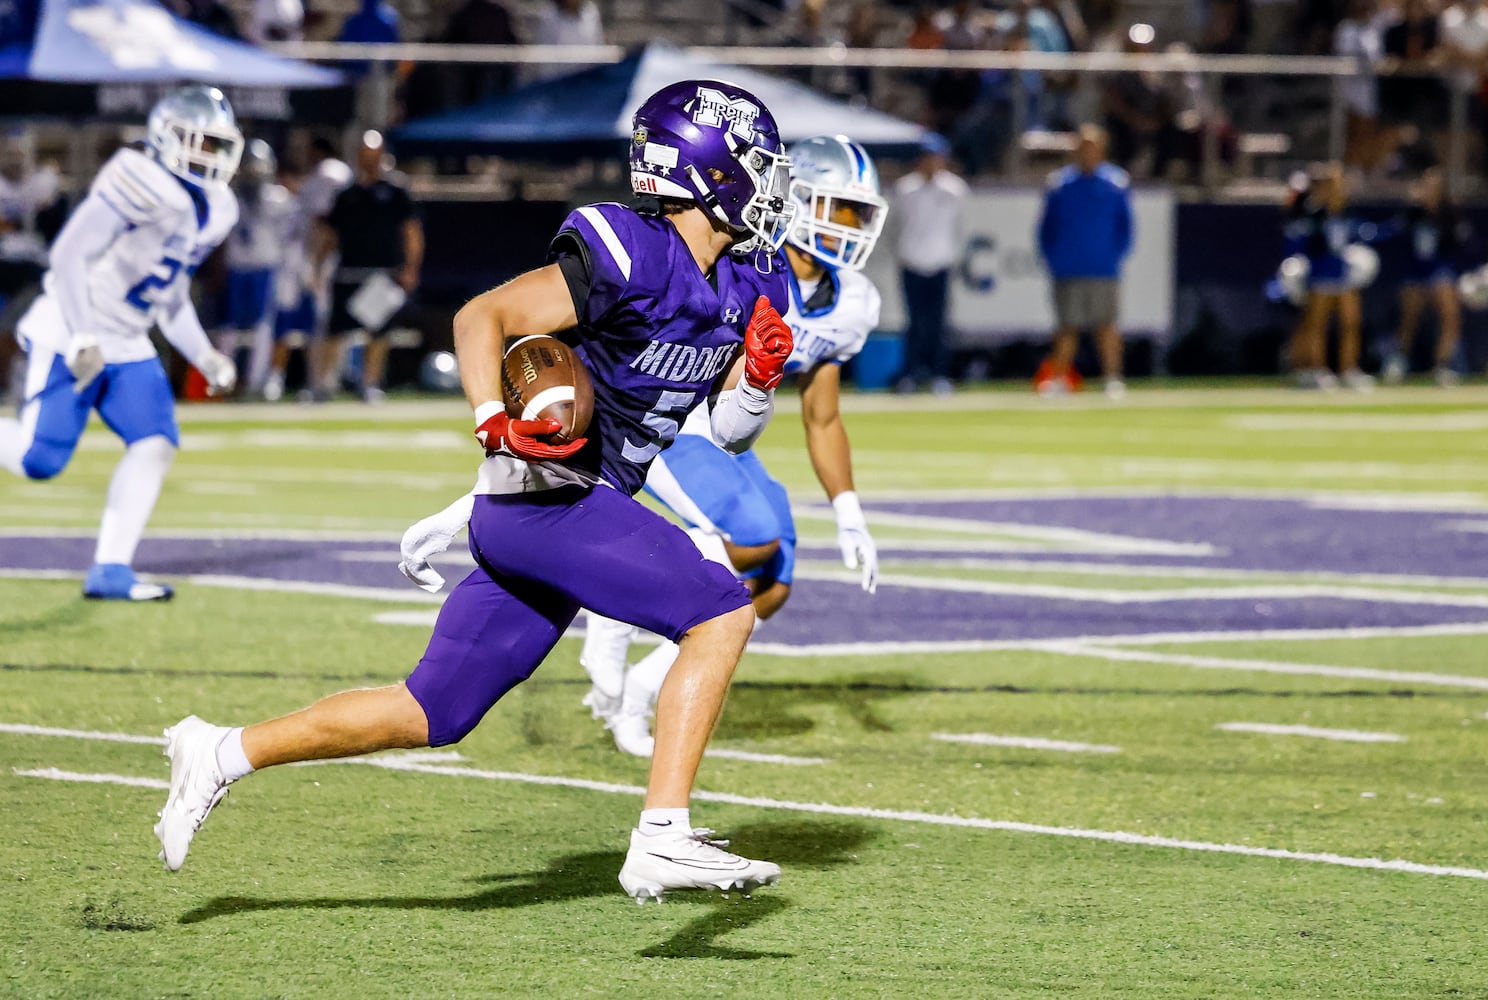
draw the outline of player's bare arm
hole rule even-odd
[[[556,263],[526,273],[469,301],[455,316],[453,326],[454,340],[463,386],[472,409],[489,402],[502,400],[501,375],[506,338],[510,336],[552,334],[571,328],[578,322],[572,299],[561,270]]]
[[[845,427],[841,420],[839,407],[841,366],[833,363],[823,363],[815,366],[803,375],[800,382],[802,418],[805,430],[808,453],[814,470],[829,499],[854,489],[852,474],[850,444]]]

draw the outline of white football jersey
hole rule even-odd
[[[802,288],[793,273],[790,281],[791,307],[785,318],[792,329],[794,348],[785,366],[785,373],[791,374],[808,371],[822,363],[843,363],[855,357],[879,322],[881,298],[875,286],[861,271],[839,270],[826,273],[818,284],[809,288]],[[820,285],[834,281],[837,287],[834,295]],[[826,299],[825,303],[811,307],[818,293]]]
[[[61,268],[86,267],[90,330],[60,331],[62,344],[71,333],[91,333],[97,337],[106,363],[119,363],[144,360],[156,354],[148,335],[160,317],[174,311],[190,293],[190,282],[197,268],[233,228],[239,215],[236,196],[227,188],[204,188],[199,199],[188,193],[186,186],[156,161],[135,149],[124,148],[114,154],[99,172],[86,198],[100,199],[129,225],[97,259],[89,262],[53,259],[43,287],[53,297],[53,275]]]
[[[828,272],[815,284],[803,289],[793,272],[789,276],[791,307],[784,318],[791,327],[794,347],[784,369],[788,375],[809,371],[823,363],[844,363],[857,355],[879,322],[881,297],[873,283],[860,271],[842,269]],[[699,406],[690,415],[680,432],[712,437],[708,406]],[[820,284],[833,283],[824,290]]]
[[[240,197],[239,202],[240,216],[225,245],[227,266],[234,271],[276,271],[286,262],[294,238],[299,235],[300,227],[296,225],[299,207],[295,198],[282,185],[262,184],[254,197]]]

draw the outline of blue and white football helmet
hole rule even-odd
[[[789,199],[790,162],[783,148],[775,120],[762,103],[745,89],[718,80],[691,80],[668,85],[647,99],[635,113],[629,161],[632,186],[636,194],[693,202],[741,238],[731,249],[738,254],[766,248],[773,253],[784,243],[793,212]]]
[[[789,150],[792,173],[790,193],[797,210],[787,238],[791,245],[815,258],[828,267],[858,270],[864,266],[884,228],[888,206],[881,194],[876,166],[861,146],[842,135],[811,137],[795,144]],[[850,209],[855,222],[837,221],[844,207]]]
[[[211,86],[195,85],[182,88],[158,101],[152,109],[148,119],[146,143],[151,153],[162,166],[186,182],[203,186],[224,187],[230,183],[237,169],[244,147],[244,138],[236,123],[233,110],[221,90]]]

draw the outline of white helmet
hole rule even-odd
[[[1464,304],[1470,309],[1477,310],[1488,308],[1488,264],[1484,266],[1464,273],[1458,278],[1458,288]]]
[[[241,159],[240,176],[243,180],[251,180],[261,183],[273,181],[277,173],[277,158],[270,144],[262,139],[254,139],[247,143]]]
[[[829,267],[857,270],[863,267],[883,229],[888,205],[881,195],[876,167],[862,147],[843,135],[806,138],[789,149],[792,179],[789,193],[798,207],[786,241]],[[856,217],[855,223],[833,219],[844,206],[850,208]]]
[[[1378,254],[1373,248],[1361,243],[1351,243],[1345,247],[1342,254],[1347,268],[1345,279],[1348,287],[1352,289],[1362,289],[1372,284],[1378,275],[1380,264]]]
[[[180,89],[157,102],[150,113],[147,128],[147,145],[157,160],[167,169],[189,183],[211,186],[226,186],[233,178],[243,151],[243,135],[237,126],[232,108],[221,91],[215,87],[196,85]]]
[[[1288,302],[1295,306],[1301,306],[1306,302],[1308,281],[1310,274],[1310,263],[1307,257],[1299,254],[1287,257],[1280,264],[1277,274],[1277,280]]]

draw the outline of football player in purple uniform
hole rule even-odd
[[[233,781],[266,766],[459,742],[501,697],[538,667],[582,606],[678,640],[682,651],[659,697],[655,748],[645,802],[620,877],[623,889],[640,902],[674,888],[748,888],[777,881],[779,866],[734,855],[691,823],[688,806],[695,775],[755,618],[748,591],[728,570],[704,558],[682,530],[634,500],[652,460],[672,439],[688,413],[708,399],[715,436],[724,447],[745,450],[764,427],[791,348],[785,268],[776,255],[791,223],[788,163],[771,113],[751,94],[730,84],[707,80],[676,83],[651,96],[636,113],[629,168],[639,205],[597,204],[573,211],[552,243],[549,263],[471,300],[455,318],[454,333],[465,392],[475,412],[476,435],[487,450],[470,503],[470,548],[478,565],[444,603],[426,653],[403,684],[337,693],[297,713],[243,728],[215,727],[192,715],[165,731],[172,772],[168,797],[155,830],[167,869],[180,869],[196,831]],[[550,332],[571,342],[594,380],[595,407],[587,438],[561,445],[542,440],[558,423],[508,419],[499,386],[506,339]]]

